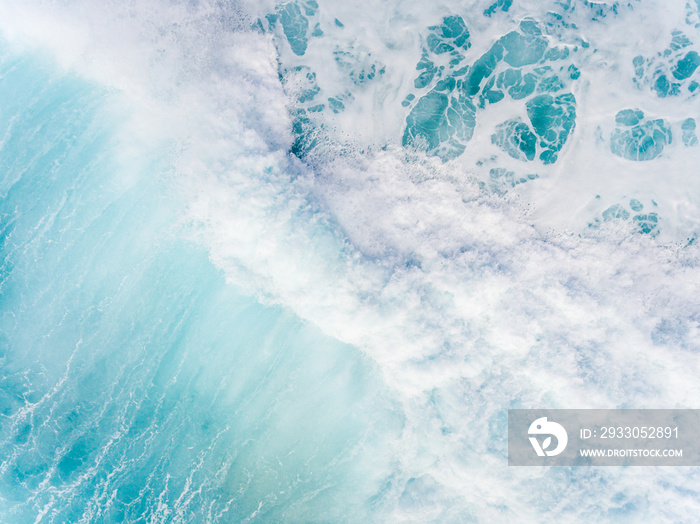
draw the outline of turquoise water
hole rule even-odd
[[[697,468],[512,468],[507,466],[507,408],[698,408],[700,368],[700,186],[696,121],[700,118],[700,3],[692,1],[485,0],[441,3],[313,0],[218,2],[190,0],[124,2],[3,0],[0,11],[0,523],[477,522],[692,522],[700,511],[700,479]]]
[[[400,418],[390,415],[374,366],[356,350],[327,337],[283,308],[264,306],[225,283],[222,273],[208,260],[207,250],[184,239],[177,225],[178,198],[168,188],[167,156],[124,160],[115,134],[128,108],[118,95],[58,69],[49,60],[32,54],[13,55],[4,50],[0,67],[0,125],[3,129],[0,216],[1,245],[0,386],[0,521],[29,522],[42,515],[49,522],[184,522],[265,520],[338,520],[351,515],[360,520],[385,471],[377,439],[400,428]]]

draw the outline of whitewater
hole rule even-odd
[[[696,121],[700,116],[700,3],[693,0],[653,1],[519,0],[343,2],[0,0],[0,521],[9,522],[693,522],[700,511],[700,475],[695,467],[519,468],[506,466],[508,408],[697,408],[700,397],[700,186]]]

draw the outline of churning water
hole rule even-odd
[[[700,512],[700,479],[696,468],[507,468],[507,408],[700,407],[700,266],[696,237],[700,231],[700,151],[695,120],[700,117],[700,1],[520,0],[340,2],[1,0],[0,13],[0,518],[4,522],[691,522]]]

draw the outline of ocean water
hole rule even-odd
[[[700,115],[700,2],[684,1],[491,0],[470,2],[172,1],[2,0],[0,15],[0,522],[693,522],[700,509],[700,476],[696,468],[507,468],[507,408],[698,408],[700,361],[700,177],[696,122]]]

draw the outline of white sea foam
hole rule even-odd
[[[573,46],[578,37],[592,42],[580,61],[581,81],[574,87],[578,114],[576,129],[556,164],[536,167],[540,179],[502,197],[480,189],[497,150],[489,139],[496,124],[524,109],[516,104],[493,106],[479,115],[475,136],[462,156],[447,164],[399,146],[406,113],[399,104],[410,89],[425,28],[451,13],[462,14],[473,36],[472,60],[526,15],[542,19],[550,6],[516,0],[512,10],[487,20],[480,14],[489,3],[467,10],[449,2],[436,5],[414,2],[320,5],[321,20],[328,28],[336,17],[344,22],[344,30],[313,41],[303,59],[319,76],[329,94],[348,88],[329,65],[332,51],[342,45],[364,46],[387,68],[385,77],[355,94],[346,111],[325,120],[330,142],[310,166],[287,153],[293,141],[287,110],[294,105],[278,81],[277,61],[295,63],[288,49],[268,35],[239,31],[275,8],[272,3],[246,6],[249,18],[206,4],[118,4],[5,2],[0,7],[2,33],[19,46],[41,42],[67,66],[131,94],[140,113],[132,129],[149,129],[137,142],[158,139],[174,144],[172,180],[187,198],[182,226],[209,247],[212,261],[224,270],[230,282],[268,302],[281,304],[338,339],[353,344],[378,361],[406,416],[405,432],[393,445],[394,468],[378,509],[377,520],[454,521],[472,516],[479,521],[560,519],[681,521],[693,519],[700,509],[696,469],[553,470],[510,469],[505,466],[504,410],[510,407],[697,407],[700,336],[698,247],[673,242],[696,235],[698,223],[697,149],[679,146],[680,120],[698,116],[697,98],[660,98],[632,86],[631,57],[661,52],[686,13],[685,3],[634,2],[617,16],[591,23],[582,3],[572,17],[580,29],[547,36]],[[675,143],[658,160],[635,163],[613,156],[606,141],[618,110],[635,107],[672,122]],[[658,202],[662,233],[656,238],[636,234],[628,223],[605,222],[595,231],[586,225],[610,205],[629,198]],[[499,165],[523,169],[500,152]]]

